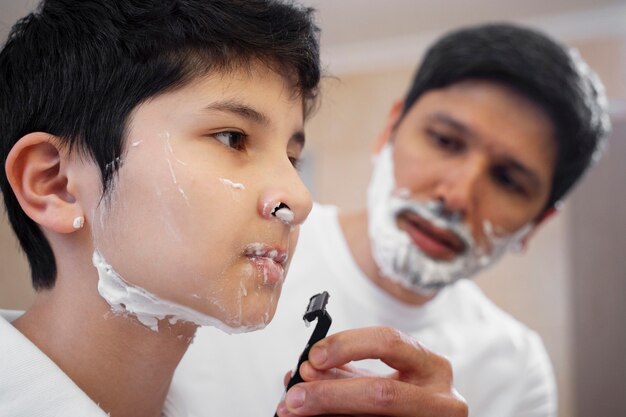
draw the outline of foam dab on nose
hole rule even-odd
[[[295,214],[290,209],[286,207],[282,207],[274,212],[274,215],[285,224],[291,224],[295,218]]]

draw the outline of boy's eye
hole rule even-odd
[[[434,130],[428,130],[427,132],[432,142],[439,148],[446,151],[453,152],[457,152],[462,151],[465,147],[465,143],[462,139],[452,136],[440,133]]]
[[[213,134],[212,136],[225,145],[232,148],[237,150],[241,150],[245,149],[245,144],[247,135],[241,132],[235,131],[223,131]]]

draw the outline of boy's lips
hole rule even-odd
[[[260,243],[253,243],[255,244],[248,245],[244,253],[263,275],[263,284],[272,286],[284,280],[284,266],[288,258],[288,252],[278,246],[273,246]]]
[[[427,255],[436,260],[451,261],[457,256],[465,251],[466,245],[458,235],[450,231],[439,228],[420,216],[413,212],[405,211],[399,214],[397,218],[399,228],[407,233],[415,245]]]

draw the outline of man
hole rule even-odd
[[[274,324],[263,334],[251,334],[243,351],[215,334],[201,333],[179,369],[177,379],[186,385],[187,400],[199,416],[217,411],[219,415],[268,415],[281,389],[266,376],[293,365],[307,333],[297,317],[309,296],[324,290],[329,291],[334,331],[371,325],[388,325],[408,334],[436,352],[446,355],[452,363],[456,389],[466,398],[472,417],[556,416],[556,390],[550,362],[538,336],[491,303],[468,278],[497,261],[507,250],[527,243],[533,231],[554,212],[556,205],[598,156],[609,129],[605,97],[597,78],[571,50],[539,33],[510,25],[488,25],[452,32],[430,47],[403,101],[394,104],[386,126],[376,143],[377,159],[368,191],[368,210],[346,214],[333,207],[316,206],[302,230],[300,243]],[[326,414],[325,399],[340,396],[344,385],[369,378],[336,355],[333,345],[342,334],[319,342],[310,352],[309,360],[299,368],[306,382],[292,388],[279,410],[281,416]],[[232,398],[213,399],[214,388],[233,379],[244,384],[239,394],[245,399],[258,392],[255,403],[244,403]],[[396,371],[388,376],[391,381],[412,379],[399,365],[411,361],[400,353],[380,359]],[[222,362],[219,368],[204,367],[198,356],[229,349],[238,360]],[[402,390],[397,384],[378,385],[385,408],[394,409]],[[423,415],[416,408],[398,413],[383,411],[375,415]],[[350,359],[376,358],[375,352],[365,355],[356,347]],[[384,372],[385,366],[366,364],[370,370]],[[324,379],[334,380],[334,384],[322,387],[315,384]],[[394,337],[385,337],[383,346],[393,345]],[[346,407],[356,399],[344,396]]]

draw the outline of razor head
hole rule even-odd
[[[328,302],[329,298],[329,293],[325,291],[311,297],[309,303],[305,312],[303,318],[305,322],[310,323],[315,320],[315,319],[327,314],[326,311],[326,306]]]

